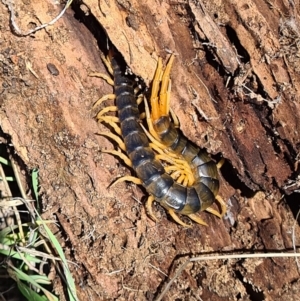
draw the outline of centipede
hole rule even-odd
[[[114,94],[104,96],[95,103],[95,107],[108,99],[115,99],[115,105],[106,107],[97,114],[98,121],[108,123],[116,133],[108,132],[98,133],[116,141],[122,151],[114,150],[104,150],[102,151],[118,156],[129,166],[133,169],[135,176],[126,176],[119,179],[116,183],[123,181],[130,181],[143,186],[149,195],[145,205],[148,216],[153,220],[158,221],[153,211],[153,202],[160,204],[177,223],[185,227],[191,227],[180,219],[178,214],[186,216],[198,224],[207,225],[197,213],[207,211],[221,218],[226,213],[226,204],[218,194],[220,184],[218,171],[224,162],[215,163],[205,149],[200,148],[185,137],[179,128],[179,122],[175,114],[170,108],[171,90],[171,82],[170,75],[175,55],[172,53],[164,69],[161,57],[158,61],[152,84],[149,102],[144,95],[145,110],[147,129],[143,126],[138,105],[141,98],[136,96],[134,78],[124,66],[123,58],[117,50],[111,48],[107,57],[101,56],[113,79],[101,74],[92,74],[92,76],[99,76],[107,80],[114,88]],[[221,213],[211,207],[216,201],[219,205]],[[105,114],[109,112],[117,112],[117,117]],[[169,166],[164,165],[163,161],[169,162]]]

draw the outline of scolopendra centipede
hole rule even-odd
[[[150,195],[146,204],[147,211],[151,218],[157,220],[152,211],[152,204],[154,200],[164,207],[176,222],[184,226],[189,226],[178,218],[175,212],[185,215],[199,224],[207,224],[195,213],[206,210],[220,217],[226,212],[226,206],[222,199],[217,196],[219,190],[218,167],[205,151],[191,143],[172,123],[169,115],[170,87],[170,72],[174,58],[172,54],[164,71],[160,57],[152,84],[152,90],[150,99],[151,107],[151,116],[146,101],[145,104],[148,127],[151,135],[142,128],[137,101],[134,91],[134,82],[132,77],[121,68],[120,57],[115,50],[110,50],[109,57],[114,79],[114,96],[116,103],[116,107],[111,106],[104,109],[97,115],[100,122],[104,121],[110,124],[123,139],[111,133],[100,133],[115,140],[128,157],[117,151],[104,151],[121,157],[135,172],[138,177],[124,177],[120,180],[128,180],[143,185]],[[152,149],[161,149],[161,144],[172,155],[184,160],[190,165],[192,175],[181,176],[176,181],[172,175],[168,174],[158,158],[168,157],[162,152],[159,156]],[[221,206],[222,210],[221,214],[210,207],[216,199]],[[118,111],[118,117],[103,116],[103,114],[110,111]],[[109,97],[99,99],[98,104]],[[148,136],[153,141],[149,145]]]

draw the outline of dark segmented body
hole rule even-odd
[[[133,168],[149,194],[150,194],[164,207],[186,215],[192,214],[206,209],[213,204],[215,197],[218,193],[219,187],[218,173],[216,165],[209,157],[205,151],[201,150],[190,142],[180,131],[176,129],[170,121],[169,116],[164,116],[155,122],[154,127],[161,139],[161,142],[173,151],[174,153],[179,154],[190,164],[195,178],[195,183],[190,187],[186,187],[175,182],[171,176],[165,172],[163,165],[159,161],[155,159],[155,154],[149,145],[148,139],[140,125],[139,112],[133,86],[133,80],[122,71],[116,57],[112,56],[111,61],[114,74],[114,83],[116,99],[122,135],[126,148],[126,152],[132,163]]]

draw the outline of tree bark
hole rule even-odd
[[[266,1],[156,1],[87,0],[74,2],[61,19],[53,25],[30,36],[24,36],[9,28],[10,18],[6,5],[0,6],[2,44],[0,56],[2,89],[1,126],[4,133],[9,135],[17,153],[29,168],[39,167],[45,218],[56,216],[64,232],[61,239],[70,258],[79,264],[79,269],[73,269],[81,300],[154,300],[166,284],[175,274],[179,264],[190,256],[202,254],[293,250],[292,231],[297,239],[300,233],[295,216],[299,207],[300,180],[299,175],[300,118],[299,19],[299,2],[279,0],[273,3]],[[184,229],[168,218],[163,209],[156,207],[160,222],[156,224],[147,217],[143,204],[146,192],[135,186],[119,185],[107,188],[117,177],[131,172],[116,159],[104,153],[100,149],[113,149],[115,145],[95,133],[109,130],[104,125],[95,123],[93,103],[104,94],[112,93],[112,88],[100,79],[89,77],[91,71],[106,72],[96,47],[106,48],[106,35],[122,55],[130,69],[149,86],[153,77],[159,55],[166,61],[170,52],[176,52],[176,59],[171,73],[172,83],[171,105],[179,119],[183,133],[198,146],[205,148],[217,159],[224,157],[226,161],[221,170],[221,195],[228,205],[227,215],[221,220],[207,213],[201,213],[201,217],[208,223],[208,228],[194,224],[191,229]],[[299,300],[300,283],[298,270],[294,259],[273,259],[217,261],[190,264],[169,290],[163,300]],[[18,15],[16,21],[22,30],[47,22],[58,14],[60,7],[47,3],[28,0],[25,4],[16,4],[14,8]]]

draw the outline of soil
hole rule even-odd
[[[299,246],[300,229],[295,217],[299,208],[300,113],[300,63],[299,46],[300,36],[299,1],[218,0],[208,1],[152,1],[94,0],[76,1],[55,24],[26,36],[22,34],[57,17],[63,7],[51,1],[16,1],[9,11],[3,0],[0,6],[0,31],[1,37],[0,60],[1,102],[0,117],[3,134],[10,139],[17,155],[27,167],[27,172],[34,168],[39,168],[41,194],[45,219],[57,219],[59,227],[53,229],[64,248],[67,258],[75,263],[71,268],[77,287],[80,300],[155,300],[182,263],[190,257],[202,254],[224,254],[293,250],[292,231]],[[226,162],[220,171],[221,185],[220,194],[229,207],[223,220],[205,212],[200,214],[209,227],[194,224],[188,229],[176,224],[159,205],[155,204],[155,213],[160,220],[155,224],[147,215],[143,206],[148,194],[140,187],[128,182],[109,187],[115,179],[133,172],[116,158],[100,150],[117,148],[115,143],[96,133],[110,131],[106,126],[96,123],[94,103],[102,96],[113,92],[113,88],[101,79],[88,76],[93,72],[107,73],[100,57],[100,51],[105,49],[107,36],[123,56],[129,68],[149,86],[155,71],[158,55],[166,61],[171,50],[177,54],[172,73],[172,93],[171,106],[179,118],[182,132],[197,145],[206,149],[218,161],[222,156]],[[172,285],[163,300],[209,300],[213,301],[236,300],[299,300],[300,282],[298,269],[294,259],[220,260],[190,263]],[[64,291],[58,277],[53,290],[64,300]]]

